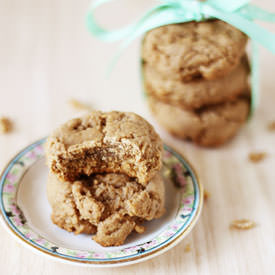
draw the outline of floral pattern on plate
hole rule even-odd
[[[44,156],[44,152],[43,145],[46,139],[42,139],[26,148],[15,157],[8,165],[4,171],[0,180],[0,202],[1,212],[6,223],[11,230],[18,236],[26,242],[39,250],[60,258],[80,262],[100,263],[109,262],[127,261],[137,259],[141,256],[149,255],[164,248],[185,233],[199,212],[202,204],[201,188],[193,171],[189,165],[182,157],[167,146],[164,146],[163,167],[163,176],[166,181],[175,184],[181,194],[180,204],[175,219],[170,223],[153,238],[147,242],[132,246],[128,246],[123,248],[118,247],[114,250],[98,251],[93,250],[82,251],[59,246],[36,233],[29,224],[16,202],[16,195],[22,178],[26,172],[33,164]]]

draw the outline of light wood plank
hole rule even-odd
[[[274,274],[275,240],[274,228],[275,190],[274,186],[275,170],[275,133],[268,132],[266,128],[269,121],[275,119],[275,86],[274,81],[275,57],[262,48],[261,52],[262,90],[261,104],[252,121],[244,127],[239,136],[223,148],[210,150],[199,148],[172,138],[156,126],[166,142],[188,157],[197,170],[204,185],[211,195],[206,203],[200,220],[195,228],[183,242],[165,254],[146,262],[127,267],[103,270],[77,267],[55,262],[34,253],[16,242],[4,229],[0,226],[0,260],[1,274],[25,275],[30,274],[52,275],[57,274],[133,274],[190,274],[194,275],[237,274]],[[142,95],[138,70],[139,41],[135,41],[126,51],[117,65],[110,79],[105,79],[105,70],[115,52],[114,45],[105,44],[91,37],[85,28],[84,19],[89,1],[55,0],[46,1],[38,0],[0,0],[0,115],[9,115],[15,121],[15,131],[7,136],[0,136],[0,167],[2,168],[16,152],[33,141],[47,135],[52,128],[69,118],[78,115],[66,103],[69,98],[74,97],[91,103],[96,108],[107,110],[114,109],[129,110],[139,113],[154,123],[147,109]],[[131,1],[123,1],[123,10],[116,5],[105,13],[106,23],[112,26],[112,22],[116,21],[118,25],[129,20],[150,4],[147,0]],[[248,218],[257,222],[257,227],[249,231],[243,232],[229,230],[230,221],[239,218]],[[268,153],[267,159],[258,164],[252,164],[247,159],[247,154],[254,151],[264,151]],[[271,0],[258,1],[254,3],[275,12],[275,3]],[[185,244],[190,244],[192,250],[188,253],[184,252]],[[127,9],[128,19],[123,17]],[[269,25],[270,29],[275,30],[274,26]]]

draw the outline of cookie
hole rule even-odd
[[[240,64],[230,73],[218,79],[211,80],[207,80],[200,78],[187,83],[179,80],[174,80],[167,77],[162,77],[154,68],[147,65],[144,66],[144,73],[145,89],[148,94],[153,97],[169,104],[187,109],[197,109],[206,105],[216,104],[227,101],[231,101],[241,94],[244,91],[248,89],[249,64],[246,56],[241,59]]]
[[[81,218],[73,197],[72,196],[72,186],[70,182],[62,182],[62,185],[57,179],[54,175],[50,173],[49,176],[47,186],[47,194],[48,200],[51,206],[53,211],[51,217],[53,223],[57,225],[61,228],[73,233],[77,234],[81,233],[92,234],[96,233],[96,227],[87,221]]]
[[[248,116],[249,110],[249,101],[247,98],[241,97],[232,102],[223,103],[191,111],[176,107],[153,98],[152,96],[148,98],[150,108],[157,121],[168,131],[175,136],[180,138],[190,140],[201,146],[209,146],[209,147],[221,145],[230,140],[238,131],[245,122]]]
[[[247,36],[236,28],[220,20],[211,20],[200,22],[192,22],[168,25],[157,28],[152,30],[146,34],[143,42],[142,57],[144,62],[163,75],[172,79],[177,79],[185,82],[200,78],[209,79],[216,79],[229,73],[237,66],[241,58],[244,54],[247,41]]]
[[[100,244],[104,246],[115,246],[123,244],[128,235],[134,230],[141,233],[145,230],[140,224],[146,220],[150,220],[161,217],[164,213],[165,193],[164,184],[161,176],[158,172],[149,183],[145,187],[126,175],[109,173],[107,174],[96,174],[78,181],[72,182],[61,182],[56,175],[50,172],[47,188],[48,199],[52,207],[52,221],[60,227],[70,232],[94,234],[93,239]],[[91,230],[84,230],[88,228]]]
[[[93,238],[93,240],[103,246],[117,246],[122,245],[127,237],[134,229],[136,224],[133,220],[129,219],[118,213],[115,213],[103,221],[99,223],[98,227],[98,231],[97,233]]]
[[[101,173],[105,172],[112,173],[123,173],[131,177],[137,178],[138,182],[146,185],[161,168],[162,150],[162,141],[151,125],[141,117],[133,113],[127,113],[114,111],[105,113],[98,111],[94,111],[87,115],[80,118],[73,119],[64,124],[54,131],[47,141],[46,146],[46,151],[47,163],[53,173],[57,174],[61,180],[70,181],[77,180],[80,176],[84,175],[88,176],[94,173]]]

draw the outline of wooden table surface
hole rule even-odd
[[[267,126],[269,122],[275,119],[275,81],[274,77],[275,65],[275,57],[265,50],[261,49],[261,100],[260,105],[252,121],[243,127],[240,133],[230,144],[218,149],[202,149],[191,144],[174,139],[159,129],[147,109],[142,94],[138,71],[139,57],[139,40],[135,41],[125,52],[108,80],[105,76],[106,67],[116,51],[116,44],[106,44],[93,38],[86,30],[84,20],[89,2],[85,0],[76,1],[70,0],[0,0],[0,114],[10,117],[14,123],[14,131],[7,135],[0,135],[0,167],[2,168],[15,153],[33,141],[45,136],[56,126],[67,119],[80,114],[66,103],[71,97],[91,104],[94,108],[106,110],[116,109],[137,112],[153,123],[165,141],[186,156],[193,164],[210,196],[205,204],[200,220],[188,237],[170,251],[149,261],[126,267],[101,269],[94,269],[87,267],[78,267],[56,262],[37,254],[17,243],[4,228],[0,226],[0,273],[17,275],[41,274],[58,275],[67,274],[197,274],[206,275],[225,274],[275,274],[275,221],[274,217],[275,203],[275,132],[268,131]],[[151,3],[147,0],[130,0],[99,11],[99,15],[108,26],[118,26],[136,16]],[[229,225],[232,220],[241,218],[251,219],[258,224],[255,228],[245,231],[230,230]],[[248,153],[258,151],[267,153],[267,159],[257,164],[248,161]],[[275,2],[271,0],[259,0],[254,2],[267,10],[275,12]],[[190,245],[190,252],[185,252],[185,245]],[[264,24],[274,31],[275,26]]]

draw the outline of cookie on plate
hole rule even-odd
[[[57,225],[61,228],[66,230],[70,232],[74,232],[76,234],[84,233],[88,234],[92,234],[96,233],[96,226],[93,225],[86,220],[82,219],[80,216],[73,197],[72,194],[72,184],[69,182],[64,182],[60,183],[56,177],[50,172],[48,179],[47,188],[47,194],[48,200],[52,208],[53,212],[51,216],[52,222]]]
[[[46,151],[47,163],[51,171],[57,175],[62,181],[74,181],[83,175],[88,176],[95,173],[123,173],[131,177],[136,178],[139,183],[146,185],[155,175],[161,169],[162,149],[162,141],[151,125],[141,117],[134,113],[113,111],[107,112],[94,111],[87,115],[80,118],[73,119],[64,124],[54,131],[47,140],[46,147]]]
[[[146,34],[143,42],[142,57],[144,62],[166,77],[173,79],[177,79],[185,82],[200,78],[209,79],[216,79],[225,75],[232,71],[239,63],[240,59],[244,54],[247,41],[247,36],[239,30],[232,26],[220,20],[210,20],[201,22],[191,22],[179,24],[173,24],[164,26],[151,30]]]
[[[244,56],[241,60],[240,64],[228,74],[217,79],[211,80],[206,80],[202,78],[193,80],[193,81],[187,83],[180,80],[176,80],[165,77],[158,73],[154,68],[147,65],[143,67],[145,86],[146,93],[150,96],[172,105],[188,109],[197,109],[202,107],[202,106],[220,103],[233,100],[245,91],[249,89],[248,78],[250,71],[247,56]]]
[[[164,184],[160,173],[157,173],[146,186],[141,185],[132,178],[122,174],[106,173],[108,174],[98,174],[73,182],[61,182],[56,175],[50,172],[47,188],[48,199],[52,207],[52,221],[61,228],[78,233],[94,234],[93,239],[103,246],[117,246],[123,244],[128,235],[134,230],[139,233],[144,233],[144,227],[140,224],[144,221],[161,217],[165,211],[164,205],[165,199],[165,195]]]
[[[220,104],[209,106],[196,110],[187,110],[182,108],[176,107],[158,100],[152,97],[148,97],[149,106],[157,121],[170,133],[180,138],[190,140],[202,146],[217,146],[223,144],[232,138],[238,131],[245,122],[248,116],[249,110],[249,100],[247,97],[240,96],[235,101],[222,103]]]

